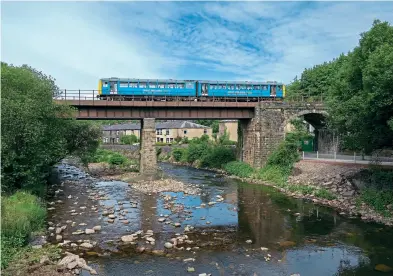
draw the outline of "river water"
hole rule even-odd
[[[240,181],[219,176],[212,172],[163,163],[159,166],[169,176],[200,187],[202,191],[201,195],[186,195],[182,193],[143,194],[131,189],[127,183],[115,181],[103,181],[87,178],[77,169],[66,164],[59,165],[61,178],[74,180],[81,179],[78,183],[59,187],[65,192],[59,194],[54,200],[62,200],[49,214],[49,220],[55,224],[68,226],[62,234],[64,239],[74,242],[88,240],[97,243],[88,253],[84,252],[84,257],[100,275],[198,275],[203,273],[214,275],[289,275],[298,274],[302,276],[331,275],[381,275],[373,268],[378,264],[383,264],[393,267],[393,229],[382,226],[342,217],[333,210],[308,203],[302,200],[288,198],[269,187],[245,183]],[[151,249],[162,250],[168,255],[161,256],[136,253],[134,247],[125,246],[118,242],[122,236],[141,230],[146,231],[152,229],[157,243]],[[178,233],[183,234],[185,225],[190,225],[195,228],[186,233],[193,244],[184,246],[185,250],[165,249],[163,245]],[[177,213],[165,208],[166,202],[164,197],[167,194],[175,197],[173,203],[184,208]],[[72,233],[79,229],[91,228],[97,225],[102,225],[101,232],[90,235],[76,235]],[[113,206],[118,216],[113,223],[108,223],[103,215],[106,206]],[[158,218],[166,216],[166,221],[181,222],[181,228],[160,222]],[[215,201],[220,195],[224,200],[210,206],[208,202]],[[190,262],[183,262],[187,258],[195,258]],[[189,267],[193,268],[195,272],[186,272]],[[90,275],[85,270],[80,275]],[[70,226],[70,221],[75,222],[74,226]]]

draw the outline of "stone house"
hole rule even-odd
[[[178,137],[182,138],[187,136],[190,140],[196,137],[200,137],[205,134],[212,138],[212,128],[191,122],[187,121],[167,121],[165,122],[156,122],[156,141],[164,143],[171,143]],[[110,144],[120,144],[121,138],[124,135],[129,135],[134,134],[140,140],[140,131],[141,127],[140,124],[134,123],[128,123],[124,124],[109,125],[103,126],[103,143]]]

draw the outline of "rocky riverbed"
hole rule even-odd
[[[390,240],[378,244],[375,239],[369,242],[372,247],[378,246],[377,263],[362,253],[362,249],[347,239],[354,236],[357,240],[369,239],[370,233],[377,235],[383,230],[385,237],[393,236],[393,231],[363,224],[359,226],[352,223],[334,211],[289,198],[264,185],[252,185],[207,171],[166,164],[160,164],[166,176],[155,181],[144,179],[136,174],[128,175],[129,183],[113,179],[119,176],[99,177],[95,178],[65,161],[57,166],[59,181],[51,189],[48,204],[48,222],[46,234],[49,243],[62,249],[61,258],[55,261],[49,256],[56,271],[53,275],[68,275],[72,274],[89,275],[95,274],[102,275],[260,275],[310,275],[308,271],[313,271],[314,275],[331,275],[341,260],[330,256],[350,256],[351,260],[347,269],[360,269],[364,266],[372,269],[378,264],[393,266],[388,256],[392,255]],[[44,269],[44,273],[31,275],[52,275]],[[320,264],[312,269],[309,264]]]

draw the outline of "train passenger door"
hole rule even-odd
[[[202,96],[208,96],[208,88],[206,83],[203,83],[202,86],[202,90],[201,88],[202,92]]]
[[[118,82],[116,81],[111,81],[109,82],[110,86],[110,94],[117,94],[118,90],[117,92],[117,88]]]
[[[270,96],[271,96],[275,97],[276,95],[276,85],[270,85]]]

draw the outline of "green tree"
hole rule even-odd
[[[340,134],[344,147],[353,150],[360,150],[367,154],[379,148],[392,146],[393,126],[393,27],[386,22],[375,20],[370,30],[361,34],[359,45],[346,55],[342,54],[337,58],[329,62],[304,70],[299,80],[295,78],[293,82],[287,86],[288,98],[313,97],[322,97],[327,105],[329,114],[328,121],[328,127]]]
[[[379,148],[392,145],[393,130],[389,127],[389,123],[393,116],[393,27],[386,22],[381,22],[377,19],[369,31],[361,34],[361,38],[358,45],[347,57],[347,62],[343,64],[330,88],[330,95],[328,103],[331,126],[339,131],[347,148],[359,149],[367,153]]]
[[[80,154],[83,149],[92,149],[95,145],[93,141],[98,140],[99,136],[97,130],[83,134],[83,139],[79,139],[81,130],[85,128],[74,119],[70,119],[73,115],[73,109],[68,106],[55,104],[52,97],[59,94],[59,89],[55,84],[54,79],[26,65],[17,67],[2,62],[1,67],[2,74],[1,78],[2,86],[1,101],[2,105],[1,114],[1,147],[2,151],[1,162],[1,185],[3,191],[10,192],[16,189],[29,189],[35,191],[50,173],[50,167],[70,153]]]

